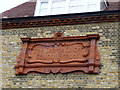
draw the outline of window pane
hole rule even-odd
[[[41,9],[40,11],[40,15],[46,15],[47,13],[47,9]]]
[[[51,14],[58,14],[65,13],[65,9],[63,8],[53,8],[55,9],[51,9]]]
[[[69,12],[71,13],[75,13],[84,12],[84,6],[82,5],[80,6],[73,6],[69,7]]]
[[[48,2],[41,2],[40,7],[40,13],[39,11],[40,15],[46,15],[47,13],[48,6]]]
[[[58,14],[65,13],[65,8],[66,0],[54,0],[52,3],[51,14]]]
[[[83,5],[84,4],[84,0],[70,0],[70,6],[74,6]]]
[[[52,2],[52,8],[61,7],[65,7],[66,1],[67,0],[56,0]]]
[[[75,13],[84,12],[85,10],[84,9],[85,5],[84,0],[70,0],[69,11],[71,13]]]
[[[92,5],[88,5],[88,11],[98,11],[97,8],[94,7],[97,7],[96,4],[90,4]]]
[[[47,8],[48,8],[48,2],[41,2],[40,8],[42,9]]]
[[[88,0],[88,4],[95,4],[99,1],[96,0]]]

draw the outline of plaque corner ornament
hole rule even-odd
[[[98,34],[92,34],[84,36],[76,36],[64,37],[64,35],[62,32],[58,32],[51,38],[22,38],[23,44],[21,52],[17,58],[17,63],[15,67],[16,69],[16,74],[26,74],[37,73],[35,74],[42,73],[47,73],[45,74],[52,73],[56,74],[59,73],[98,73],[100,64],[99,63],[100,58],[100,54],[97,47],[97,42],[100,38]]]

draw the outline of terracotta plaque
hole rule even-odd
[[[99,52],[97,48],[97,42],[100,38],[98,34],[84,36],[80,36],[64,37],[64,36],[61,32],[57,32],[52,38],[21,38],[21,39],[23,43],[22,51],[21,52],[17,59],[17,65],[15,66],[16,70],[16,74],[22,74],[41,73],[77,73],[81,72],[88,73],[98,73],[99,71],[99,62],[100,56]]]

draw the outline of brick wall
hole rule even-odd
[[[71,25],[67,25],[61,26],[63,25],[55,26],[48,26],[23,28],[17,28],[5,29],[1,30],[2,34],[0,37],[2,40],[2,49],[0,52],[2,52],[2,88],[79,88],[77,87],[86,88],[118,88],[118,65],[120,62],[118,58],[119,58],[118,45],[118,36],[119,30],[118,26],[119,22],[103,22],[105,23],[83,24]],[[100,61],[101,65],[100,69],[99,74],[40,74],[22,75],[15,75],[15,70],[14,66],[16,65],[16,59],[21,50],[22,44],[21,40],[19,39],[22,37],[34,37],[32,38],[52,37],[54,33],[59,32],[57,31],[63,32],[65,36],[76,36],[90,34],[99,34],[101,38],[99,42],[98,43],[98,48],[100,52],[101,56],[101,60]]]

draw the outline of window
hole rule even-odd
[[[46,15],[48,8],[48,2],[41,2],[40,7],[40,15]]]
[[[70,13],[76,13],[87,12],[91,12],[103,10],[107,7],[104,6],[106,2],[105,1],[107,0],[37,0],[36,8],[35,12],[35,16],[39,16],[50,15],[65,14]],[[101,3],[102,1],[102,5]]]
[[[97,0],[89,0],[88,2],[88,6],[87,10],[92,12],[93,11],[98,11],[99,6],[96,5],[98,5],[97,2],[98,4]]]
[[[57,14],[55,13],[60,14],[65,12],[65,4],[66,0],[54,0],[52,1],[51,12],[49,13],[53,14]]]
[[[69,9],[70,14],[71,13],[82,12],[85,10],[85,5],[84,0],[70,0]]]

